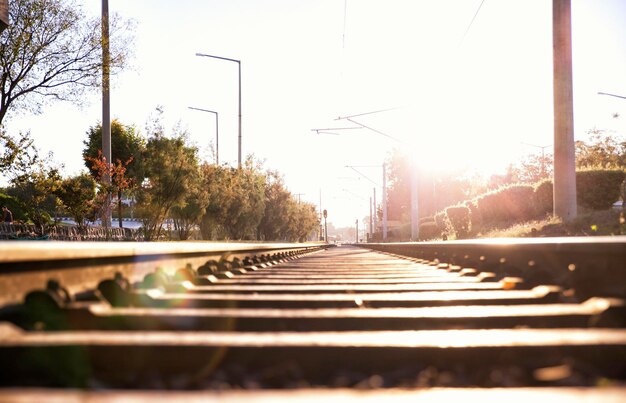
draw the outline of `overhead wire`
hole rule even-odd
[[[459,48],[463,43],[464,41],[481,9],[485,1],[486,0],[481,0],[481,1],[474,15],[466,29],[460,42],[459,43]]]

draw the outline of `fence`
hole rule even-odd
[[[110,228],[99,227],[95,227],[61,226],[55,225],[40,227],[30,224],[14,224],[0,223],[0,240],[45,240],[76,241],[143,241],[142,231],[135,229],[114,227]]]

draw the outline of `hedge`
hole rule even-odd
[[[463,205],[459,205],[455,206],[452,206],[445,209],[446,215],[455,234],[457,239],[465,238],[469,235],[470,223],[470,210],[467,206]]]
[[[534,185],[534,189],[533,202],[536,216],[545,216],[545,215],[553,212],[553,184],[552,180],[543,180]]]
[[[594,210],[602,210],[609,209],[620,197],[620,187],[626,176],[624,170],[614,169],[596,169],[592,170],[577,171],[576,175],[577,199],[578,204],[583,207]]]
[[[16,221],[20,221],[27,222],[28,218],[23,209],[19,200],[11,196],[7,195],[3,193],[0,193],[0,205],[8,208],[12,212],[13,220]],[[0,210],[0,218],[3,216]]]
[[[485,225],[496,227],[502,225],[508,225],[512,223],[531,220],[535,215],[535,211],[532,202],[534,191],[533,186],[529,185],[518,184],[504,187],[492,192],[482,195],[476,199],[477,209]]]

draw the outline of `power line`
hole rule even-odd
[[[465,31],[461,40],[459,43],[459,47],[464,42],[465,38],[470,30],[473,24],[483,5],[485,0],[481,0],[481,2],[478,7],[473,17]]]
[[[342,49],[345,50],[345,42],[346,30],[347,10],[347,0],[344,0],[344,11],[343,28],[342,45]]]

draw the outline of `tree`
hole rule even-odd
[[[265,208],[264,213],[259,223],[257,239],[269,240],[285,240],[289,229],[289,222],[286,215],[292,203],[292,196],[285,187],[283,179],[277,171],[269,171],[266,175],[266,180],[264,192],[265,202]]]
[[[132,190],[135,186],[143,181],[144,175],[141,155],[145,147],[145,142],[134,126],[127,126],[114,119],[111,123],[111,148],[112,160],[118,163],[110,168],[116,171],[110,173],[111,182],[113,186],[111,192],[117,194],[118,206],[118,219],[119,227],[122,228],[122,193],[126,190]],[[105,173],[101,154],[102,138],[102,124],[98,123],[87,131],[87,138],[84,142],[83,157],[86,166],[90,171],[91,175],[103,185],[102,176]],[[101,161],[96,164],[96,160]]]
[[[588,142],[580,140],[575,142],[576,154],[576,164],[577,168],[626,168],[626,141],[618,137],[610,136],[604,130],[594,129],[588,132],[590,135]]]
[[[129,178],[126,174],[128,165],[133,161],[133,156],[124,162],[118,159],[115,163],[107,163],[106,158],[103,156],[101,151],[98,151],[98,157],[94,158],[86,156],[86,160],[92,162],[92,170],[96,172],[95,178],[99,187],[98,198],[96,205],[101,212],[103,206],[108,202],[108,194],[115,193],[118,195],[118,211],[119,227],[122,228],[122,193],[130,189],[134,186],[135,182],[134,178]]]
[[[74,220],[80,228],[84,228],[86,219],[95,217],[94,211],[96,208],[96,181],[88,174],[84,173],[73,177],[67,178],[61,181],[56,190],[55,193],[71,215]]]
[[[102,69],[101,54],[101,39],[100,18],[87,18],[75,0],[12,0],[9,10],[9,26],[0,36],[0,126],[10,110],[24,110],[34,113],[39,113],[48,100],[64,100],[79,103],[84,92],[100,87]],[[119,70],[128,58],[130,38],[128,34],[130,26],[129,22],[122,22],[118,17],[111,20],[111,66],[112,72]]]
[[[209,204],[203,221],[205,228],[221,231],[221,236],[230,239],[251,239],[256,237],[258,226],[265,210],[265,177],[259,170],[258,164],[249,156],[246,160],[243,168],[216,167],[210,171],[209,198]]]
[[[165,136],[160,124],[154,126],[152,136],[147,142],[145,151],[142,157],[142,164],[145,174],[145,179],[137,190],[137,202],[138,210],[143,222],[144,235],[146,240],[158,239],[161,235],[163,223],[168,216],[172,208],[176,206],[183,207],[185,203],[185,197],[193,183],[193,178],[198,169],[197,148],[186,146],[184,133],[178,133],[170,138]]]
[[[174,229],[177,231],[179,240],[187,240],[191,235],[192,230],[200,223],[206,211],[209,197],[207,189],[203,186],[203,182],[201,176],[201,171],[198,169],[190,179],[187,192],[185,193],[183,202],[179,205],[172,206],[171,214],[174,225]]]
[[[4,131],[0,130],[0,162],[0,170],[8,176],[20,172],[24,172],[38,160],[38,154],[33,145],[33,141],[29,133],[21,133],[15,138]]]
[[[56,206],[56,198],[55,194],[61,179],[59,172],[59,168],[52,166],[49,162],[39,161],[27,171],[11,179],[12,187],[6,192],[10,195],[15,197],[20,200],[29,219],[38,227],[41,234],[45,233],[45,226],[51,222],[51,214],[54,210]]]

